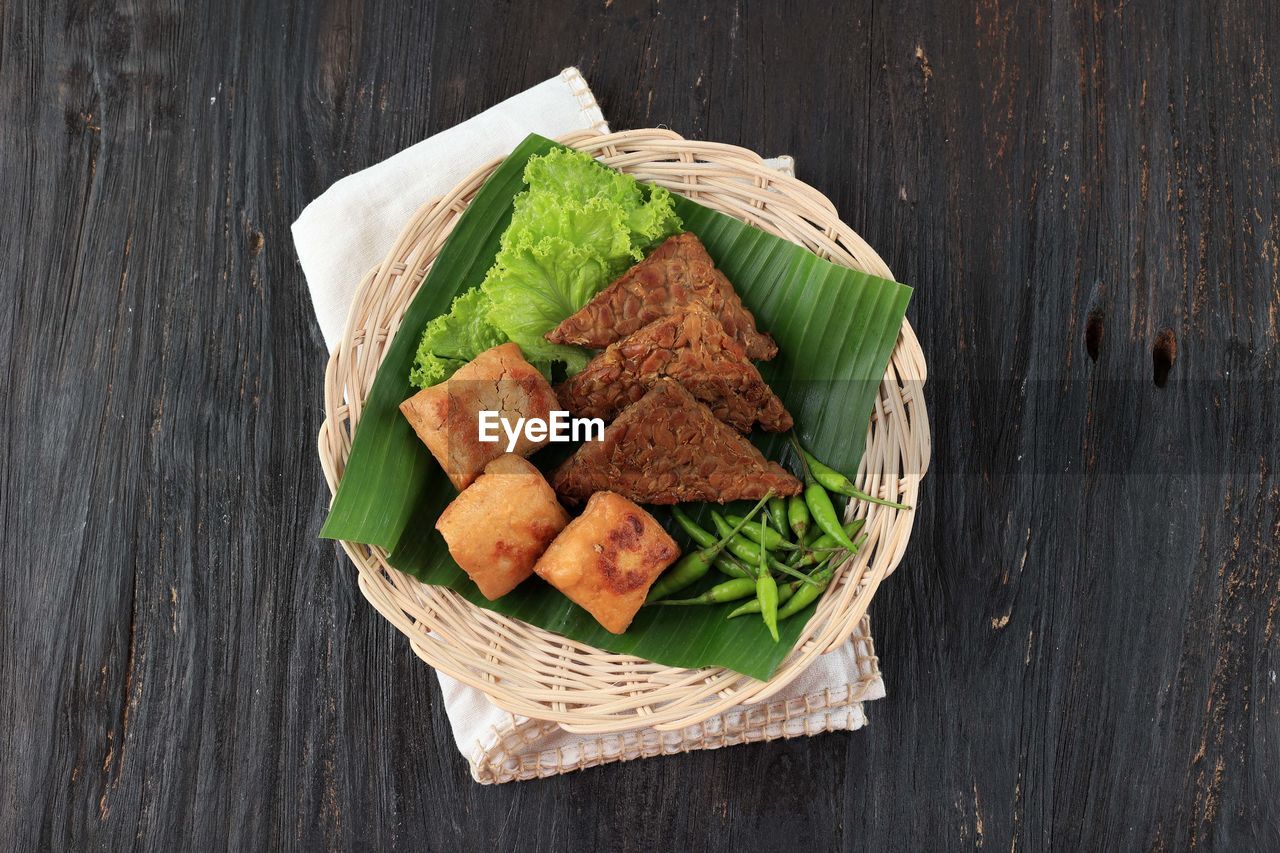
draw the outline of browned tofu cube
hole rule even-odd
[[[496,427],[497,441],[480,442],[479,413],[488,410],[514,426],[521,417],[549,420],[551,411],[559,407],[556,396],[543,375],[525,360],[517,343],[507,343],[487,350],[456,371],[449,380],[421,391],[401,404],[401,411],[445,471],[457,489],[461,491],[471,484],[488,463],[507,451],[507,438],[501,427]],[[548,440],[532,441],[522,434],[513,451],[525,457],[546,444]]]
[[[490,601],[503,596],[532,574],[536,561],[569,522],[569,515],[558,502],[555,494],[540,472],[526,460],[514,454],[504,454],[486,466],[483,473],[446,508],[436,523],[454,559]]]
[[[632,501],[609,491],[598,491],[591,496],[582,515],[571,522],[551,544],[536,564],[534,571],[587,611],[608,631],[619,635],[626,630],[643,602],[652,583],[680,554],[678,546],[652,516]]]

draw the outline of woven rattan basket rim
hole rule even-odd
[[[424,585],[390,567],[382,549],[345,541],[340,543],[359,570],[359,588],[373,606],[410,639],[415,653],[437,669],[484,692],[493,703],[514,714],[555,721],[567,730],[586,733],[618,732],[646,725],[669,731],[693,725],[736,705],[763,701],[788,685],[818,656],[845,643],[866,611],[877,587],[901,562],[915,513],[862,504],[850,508],[867,519],[868,543],[840,571],[793,650],[766,683],[722,668],[682,669],[600,650],[470,604],[449,589]],[[832,203],[810,186],[769,169],[755,152],[727,145],[686,140],[668,130],[648,129],[609,134],[574,133],[560,140],[640,179],[656,183],[806,247],[831,261],[892,279],[881,258],[838,217]],[[442,197],[427,202],[406,225],[381,264],[365,276],[355,294],[345,333],[330,357],[326,373],[326,418],[319,435],[319,453],[331,494],[337,490],[366,395],[403,314],[459,216],[500,159],[478,169]],[[867,429],[866,450],[855,479],[863,489],[915,506],[931,449],[922,390],[927,374],[922,351],[910,325],[904,322],[869,423],[849,427]]]

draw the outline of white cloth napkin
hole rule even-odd
[[[859,729],[868,723],[863,703],[886,696],[870,636],[869,621],[865,617],[849,642],[817,660],[776,696],[760,704],[739,706],[696,725],[672,732],[658,732],[649,727],[612,735],[582,735],[566,732],[554,723],[511,714],[492,705],[482,693],[442,673],[437,673],[456,744],[469,763],[474,780],[487,784],[546,777],[602,764],[768,740]]]
[[[588,86],[576,68],[567,68],[558,75],[369,168],[341,179],[305,208],[292,228],[298,256],[307,280],[319,325],[330,350],[341,337],[354,292],[363,275],[383,258],[403,226],[422,203],[447,191],[475,168],[511,150],[531,131],[551,138],[582,129],[610,130]],[[513,715],[492,705],[483,693],[437,672],[456,744],[470,764],[474,778],[483,784],[541,777],[605,763],[771,739],[861,728],[867,721],[863,703],[886,695],[866,618],[848,644],[820,658],[782,692],[763,704],[736,708],[682,731],[661,733],[645,728],[617,735],[589,736],[569,734],[553,723]],[[793,160],[784,156],[766,162],[780,171],[793,175]]]
[[[424,202],[447,192],[477,167],[494,158],[508,153],[531,132],[552,138],[571,132],[594,128],[605,134],[610,131],[589,87],[576,68],[566,68],[561,74],[514,96],[468,120],[428,138],[375,165],[337,181],[303,210],[291,229],[325,343],[331,351],[341,337],[355,291],[364,274],[381,261],[408,220]]]

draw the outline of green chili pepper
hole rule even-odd
[[[854,547],[853,543],[845,533],[841,525],[829,495],[823,487],[815,481],[811,481],[805,488],[804,496],[813,518],[815,524],[825,533],[833,537],[838,545],[852,551]]]
[[[832,550],[839,550],[843,548],[829,535],[823,534],[815,539],[806,549],[801,558],[797,561],[791,562],[794,567],[799,568],[817,563],[829,556]],[[843,525],[843,530],[851,540],[865,524],[865,519],[857,519]]]
[[[765,544],[769,551],[789,550],[798,550],[799,546],[786,541],[782,534],[770,527],[765,530]],[[754,541],[758,542],[759,528],[754,525],[747,525],[742,529],[742,533]],[[725,520],[729,523],[736,526],[745,521],[742,516],[732,515],[724,515]]]
[[[743,603],[730,613],[727,618],[731,619],[748,614],[761,612],[761,602],[757,598]],[[778,601],[779,605],[786,602],[802,584],[797,580],[778,586]]]
[[[755,562],[755,546],[740,536],[731,537],[725,547],[737,560],[722,552],[715,562],[716,567],[728,576],[736,578],[754,578],[755,574],[740,564],[739,560],[749,565]],[[705,547],[711,546],[717,541],[714,536],[700,527],[678,506],[672,506],[672,515],[694,542]],[[771,557],[771,564],[775,570],[804,580],[805,583],[812,583],[807,576]]]
[[[773,570],[794,578],[803,584],[812,585],[814,582],[811,577],[795,568],[779,562],[775,560],[771,560]]]
[[[715,604],[736,601],[747,597],[755,593],[757,588],[757,581],[753,578],[735,578],[716,585],[712,587],[700,595],[692,598],[676,600],[664,600],[646,603],[646,606],[681,606]]]
[[[757,561],[758,544],[739,534],[728,538],[725,549],[740,561],[748,566],[753,566]],[[798,572],[770,555],[767,559],[769,566],[775,571],[807,580],[808,576]],[[732,528],[719,512],[711,510],[712,519],[720,535],[725,536]]]
[[[835,568],[827,566],[815,572],[813,576],[818,583],[812,586],[801,586],[777,612],[778,621],[785,620],[806,607],[818,598],[828,587]]]
[[[672,506],[672,515],[696,544],[706,547],[713,545],[717,541],[714,536],[699,526],[678,506]],[[732,557],[722,551],[715,561],[716,568],[728,576],[738,578],[754,578],[754,573],[748,570]]]
[[[787,507],[788,523],[790,528],[798,540],[803,539],[810,527],[810,513],[802,496],[793,496],[788,499]]]
[[[852,482],[845,475],[821,462],[797,444],[800,452],[803,456],[815,480],[830,491],[864,501],[897,509],[908,510],[912,508],[908,505],[874,497],[856,488]]]
[[[757,544],[739,535],[730,538],[726,546],[726,550],[739,560],[749,565],[753,565],[755,561],[754,551],[757,549]]]
[[[716,537],[706,531],[694,522],[680,506],[672,506],[671,513],[685,532],[698,545],[705,548],[713,545],[716,541]]]
[[[779,589],[776,581],[770,573],[766,573],[757,578],[756,589],[756,600],[759,605],[762,618],[775,642],[779,640],[777,633],[777,616],[779,604]]]
[[[792,431],[789,437],[802,468],[805,485],[804,494],[804,501],[808,508],[814,523],[825,533],[833,537],[838,545],[852,551],[855,547],[842,528],[830,497],[823,487],[815,479],[796,436]]]
[[[723,549],[728,537],[735,535],[746,527],[750,518],[762,509],[768,498],[759,501],[746,518],[740,518],[735,527],[717,541],[697,551],[685,555],[652,586],[646,598],[647,602],[655,601],[673,594],[691,585],[707,574],[716,558]]]
[[[772,497],[768,503],[768,508],[774,528],[785,536],[789,529],[789,523],[787,517],[787,501],[780,497]]]
[[[846,549],[840,546],[826,547],[806,550],[798,558],[788,563],[793,569],[800,570],[818,564],[835,555],[845,553]]]
[[[778,598],[778,589],[768,565],[768,552],[765,544],[766,520],[762,517],[759,527],[759,538],[757,571],[756,596],[761,608],[761,616],[775,643],[779,641],[777,626]]]
[[[646,602],[652,602],[669,596],[693,584],[709,571],[714,560],[714,555],[710,549],[702,549],[685,555],[658,579],[650,589],[646,597]]]
[[[757,560],[757,543],[743,535],[734,535],[729,537],[729,541],[726,545],[726,549],[740,560],[750,566],[754,566]],[[711,510],[711,519],[718,534],[722,536],[728,536],[733,527],[725,517],[715,510]]]
[[[820,596],[829,585],[838,566],[838,562],[833,559],[829,559],[814,572],[811,576],[816,582],[814,586],[800,586],[787,602],[780,609],[777,615],[778,620],[782,621],[808,606]],[[854,551],[866,541],[868,535],[864,534],[856,540]]]
[[[727,554],[722,553],[716,562],[716,568],[722,573],[732,578],[754,578],[754,573],[733,557]]]

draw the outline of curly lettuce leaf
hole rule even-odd
[[[584,153],[561,149],[530,159],[523,175],[530,188],[516,197],[513,216],[494,263],[481,286],[493,304],[488,319],[531,357],[563,362],[570,376],[586,365],[587,355],[581,348],[549,344],[543,336],[586,303],[612,279],[645,254],[653,244],[679,230],[680,221],[674,210],[674,202],[667,190],[641,185],[635,179],[603,166]]]
[[[640,183],[633,178],[602,165],[585,153],[558,148],[544,156],[531,158],[525,170],[524,177],[530,188],[526,195],[546,194],[564,205],[596,203],[608,206],[620,213],[630,233],[631,244],[626,253],[634,260],[640,260],[655,243],[679,231],[681,224],[668,189]]]
[[[428,323],[420,341],[410,379],[415,386],[425,388],[443,381],[464,364],[485,350],[506,342],[505,334],[489,323],[487,318],[491,307],[487,297],[481,289],[475,288],[461,294],[453,300],[449,313],[436,317]]]
[[[642,260],[647,254],[649,249],[674,234],[682,230],[682,223],[674,208],[674,202],[668,189],[652,185],[642,185],[646,191],[647,197],[646,203],[627,212],[627,223],[633,235],[633,244],[632,257],[636,260]]]
[[[552,362],[562,362],[570,375],[581,369],[589,359],[585,349],[549,344],[543,337],[656,244],[682,228],[670,193],[605,167],[585,153],[556,148],[545,155],[530,158],[523,173],[528,187],[514,198],[511,222],[502,236],[496,258],[480,286],[457,297],[449,313],[431,321],[424,330],[410,378],[419,388],[437,384],[484,350],[510,340],[518,344],[527,359],[548,374]]]
[[[545,238],[560,238],[593,256],[604,258],[621,257],[630,254],[632,241],[625,210],[603,199],[591,199],[585,202],[569,200],[544,192],[527,192],[517,196],[512,222],[501,238],[501,248],[494,265],[500,264],[505,252],[533,245]]]
[[[488,273],[482,287],[490,302],[490,319],[500,318],[502,331],[520,346],[526,358],[564,362],[569,373],[580,371],[587,361],[586,351],[578,347],[551,344],[542,336],[587,301],[610,279],[611,272],[603,257],[584,249],[562,237],[552,235],[532,244],[509,247],[499,252],[499,261]]]
[[[524,180],[529,186],[529,192],[545,192],[565,201],[585,202],[592,199],[602,199],[627,210],[633,209],[644,201],[642,190],[635,179],[607,167],[582,152],[565,149],[555,149],[544,155],[530,158],[524,172]]]

